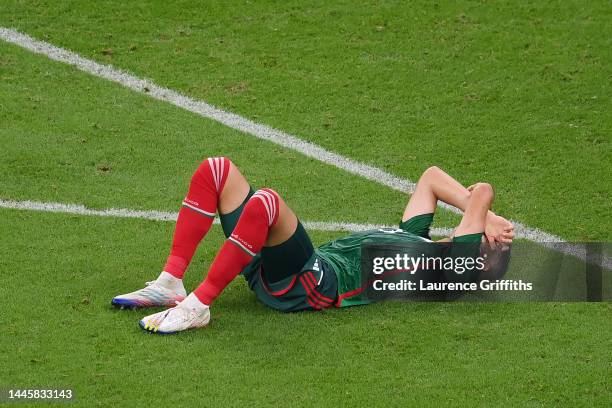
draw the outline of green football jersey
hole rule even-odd
[[[339,307],[367,304],[373,302],[363,297],[362,292],[366,289],[362,285],[361,260],[361,249],[363,244],[394,244],[431,242],[427,239],[401,229],[384,228],[356,233],[332,241],[317,248],[313,256],[304,269],[312,268],[317,259],[321,260],[319,267],[324,271],[334,273],[337,278],[338,297],[335,305]]]

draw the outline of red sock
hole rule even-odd
[[[268,236],[269,230],[276,222],[278,218],[279,199],[277,193],[269,189],[263,189],[256,192],[247,203],[232,234],[225,242],[212,264],[206,278],[194,292],[200,301],[209,306],[214,300],[241,271],[262,248]]]
[[[202,162],[192,177],[188,193],[182,204],[178,217],[173,239],[171,251],[163,270],[182,280],[185,271],[188,266],[199,243],[207,233],[214,219],[217,210],[218,198],[224,186],[230,167],[230,159],[223,158],[210,158]]]

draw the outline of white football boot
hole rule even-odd
[[[152,333],[163,334],[170,334],[206,326],[210,320],[210,310],[208,306],[201,303],[192,292],[183,302],[177,303],[176,307],[144,317],[139,323],[141,328]]]
[[[117,307],[130,309],[150,307],[172,307],[186,298],[187,295],[181,280],[174,277],[163,271],[159,278],[155,281],[147,282],[145,288],[129,293],[117,296],[112,299],[111,304]]]

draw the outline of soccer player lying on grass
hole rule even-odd
[[[438,199],[465,212],[449,241],[481,244],[481,240],[508,243],[514,238],[513,224],[489,210],[495,194],[490,184],[482,183],[466,188],[437,167],[428,168],[420,178],[415,191],[409,201],[398,229],[360,232],[331,242],[315,249],[307,233],[294,213],[274,190],[266,188],[254,192],[236,166],[228,158],[210,158],[202,162],[195,172],[179,213],[170,254],[159,277],[140,290],[113,298],[112,304],[119,307],[173,307],[164,311],[144,317],[139,323],[143,329],[158,333],[172,333],[207,325],[210,319],[210,306],[226,287],[237,275],[242,274],[261,302],[280,311],[319,310],[333,306],[345,306],[370,303],[361,297],[360,247],[363,242],[429,242],[429,230]],[[227,239],[216,256],[204,281],[187,297],[182,279],[197,246],[207,233],[218,211],[222,228]]]

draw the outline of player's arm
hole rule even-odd
[[[411,197],[403,216],[403,222],[415,216],[435,212],[438,200],[456,207],[465,212],[469,203],[472,193],[471,189],[465,187],[460,183],[441,169],[435,166],[429,168],[423,173],[418,182],[415,191]],[[498,216],[491,211],[487,211],[485,234],[489,240],[496,240],[502,242],[511,242],[514,236],[514,225],[502,217]]]
[[[497,241],[503,243],[511,243],[514,237],[514,226],[511,222],[489,210],[486,212],[485,225],[485,238],[492,244]],[[468,187],[467,190],[473,193],[477,186],[487,183],[477,183]]]
[[[432,166],[425,170],[419,179],[414,192],[412,195],[404,212],[403,222],[415,216],[423,214],[434,213],[439,200],[465,211],[471,193],[455,179],[436,166]]]
[[[455,236],[461,236],[481,233],[485,231],[488,214],[494,199],[494,192],[492,186],[487,183],[477,183],[468,189],[471,194],[464,212],[462,219],[460,223],[454,232]]]

